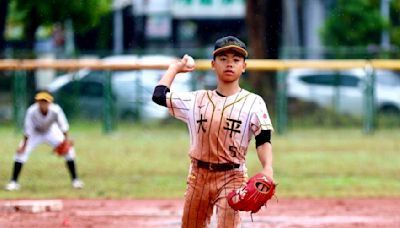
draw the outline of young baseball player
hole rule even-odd
[[[247,178],[247,170],[245,166],[246,156],[251,138],[255,136],[256,151],[262,166],[262,173],[273,179],[271,135],[272,126],[265,102],[261,97],[240,87],[239,82],[240,77],[246,68],[246,58],[248,54],[245,43],[233,36],[226,36],[216,41],[213,53],[212,67],[215,72],[218,82],[216,90],[202,90],[190,92],[170,92],[170,87],[175,77],[179,77],[178,73],[194,71],[195,65],[191,64],[191,57],[186,55],[179,61],[172,63],[155,88],[153,95],[153,101],[168,108],[171,115],[183,121],[188,125],[190,136],[190,147],[189,156],[191,160],[185,196],[184,210],[182,220],[182,227],[206,227],[210,222],[211,217],[215,207],[218,227],[240,227],[240,217],[239,212],[232,209],[228,204],[226,197],[233,189],[237,189],[245,183]]]
[[[61,107],[53,102],[53,96],[46,91],[42,91],[36,94],[35,99],[36,102],[29,107],[26,113],[24,124],[24,136],[17,149],[14,159],[14,165],[12,175],[9,183],[5,187],[5,189],[10,191],[19,190],[20,186],[17,181],[22,168],[24,164],[35,147],[42,143],[47,143],[54,148],[61,144],[64,140],[68,139],[69,124]],[[75,151],[72,145],[64,156],[63,154],[69,172],[72,179],[72,188],[83,188],[84,184],[78,177],[75,166]]]

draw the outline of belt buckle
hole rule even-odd
[[[209,162],[208,168],[211,172],[212,171],[214,170],[212,166],[214,164],[210,163]]]

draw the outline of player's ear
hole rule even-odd
[[[211,64],[212,70],[215,70],[215,61],[213,60],[212,59]]]

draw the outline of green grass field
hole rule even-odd
[[[69,178],[63,159],[52,154],[50,146],[42,145],[35,150],[24,167],[20,178],[21,190],[17,192],[0,191],[1,199],[21,198],[117,198],[183,198],[189,162],[187,153],[189,142],[187,130],[183,123],[173,122],[166,124],[149,125],[126,123],[120,123],[116,131],[108,136],[102,133],[101,123],[72,123],[70,134],[75,142],[77,153],[77,169],[86,185],[82,190],[71,189]],[[400,129],[378,130],[372,135],[364,135],[360,129],[331,129],[321,129],[291,130],[285,135],[273,135],[275,178],[278,183],[277,197],[400,197]],[[0,168],[0,188],[7,182],[11,173],[14,152],[21,137],[21,133],[16,133],[13,127],[2,124],[0,128],[1,147]],[[261,169],[253,146],[250,147],[247,164],[250,176]]]

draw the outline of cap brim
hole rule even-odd
[[[39,94],[35,96],[35,100],[38,101],[39,101],[43,100],[51,103],[53,101],[53,97],[49,94],[45,94],[39,93]]]
[[[213,56],[215,56],[220,53],[228,50],[232,50],[237,52],[244,56],[245,57],[249,56],[248,55],[248,52],[243,48],[239,47],[235,45],[230,45],[228,46],[222,47],[215,50],[214,49]]]

